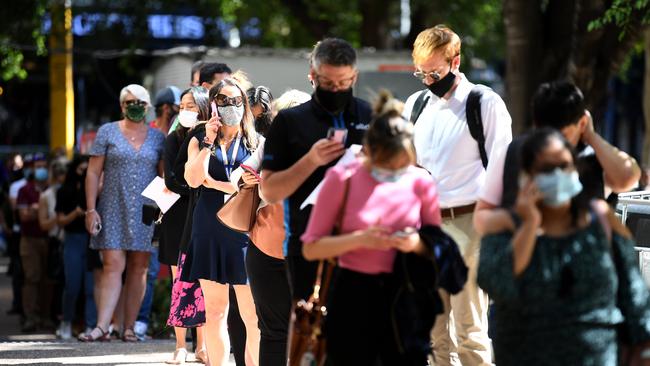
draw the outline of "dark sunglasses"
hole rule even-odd
[[[138,100],[128,100],[123,103],[127,106],[136,105],[145,106],[148,104],[144,101]]]
[[[573,165],[568,162],[563,162],[559,164],[544,164],[540,166],[536,169],[538,173],[540,173],[544,174],[553,172],[555,169],[559,168],[562,170],[566,170]]]
[[[218,106],[222,106],[233,105],[238,107],[242,105],[243,104],[243,100],[242,96],[230,97],[227,96],[223,94],[218,94],[215,98],[216,103]]]

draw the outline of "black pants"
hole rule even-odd
[[[250,243],[247,251],[246,262],[247,272],[256,309],[261,336],[259,366],[287,366],[287,339],[291,306],[291,298],[284,260],[270,257],[257,248],[254,244]]]
[[[307,299],[313,293],[313,287],[317,272],[318,262],[316,261],[311,262],[304,259],[305,258],[301,255],[286,256],[286,262],[291,290],[292,299]]]
[[[228,330],[232,352],[235,358],[235,362],[237,366],[245,366],[246,327],[239,313],[235,292],[233,287],[229,285],[229,309],[227,321]]]
[[[325,331],[327,342],[327,364],[334,366],[373,366],[377,365],[390,366],[394,365],[407,366],[423,366],[427,364],[426,354],[420,356],[400,354],[391,323],[391,315],[390,308],[395,291],[395,284],[392,274],[369,275],[345,269],[339,268],[334,280],[330,293],[328,312],[325,325]]]
[[[8,246],[10,258],[9,272],[12,278],[12,291],[13,297],[11,310],[23,315],[22,293],[22,289],[24,281],[24,274],[21,261],[19,248],[20,238],[20,233],[14,233],[9,236],[9,242]]]

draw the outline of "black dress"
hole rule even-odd
[[[187,148],[180,150],[183,143],[182,137],[179,135],[178,131],[174,131],[166,137],[163,158],[165,181],[166,187],[171,191],[180,195],[180,197],[170,209],[163,215],[161,223],[161,230],[158,259],[160,263],[173,266],[177,265],[181,241],[189,206],[189,198],[191,190],[184,178],[184,162],[187,160]],[[177,158],[183,163],[176,165]]]
[[[180,245],[180,253],[187,253],[191,236],[193,214],[200,192],[200,188],[193,188],[189,187],[190,192],[188,196],[188,207],[181,236]],[[205,124],[201,124],[190,131],[184,141],[179,150],[179,153],[174,164],[175,171],[182,171],[184,174],[184,168],[188,158],[187,153],[188,147],[191,139],[195,137],[198,141],[202,141],[205,136]]]
[[[212,280],[223,284],[240,285],[248,284],[245,266],[245,259],[248,242],[248,236],[230,229],[222,224],[216,217],[217,212],[224,204],[225,194],[221,191],[208,188],[201,186],[200,194],[193,212],[191,239],[188,247],[186,259],[182,269],[181,280],[189,282],[199,279]],[[216,149],[210,157],[208,172],[214,180],[228,182],[228,177],[220,149]],[[232,143],[227,152],[227,159],[231,163],[234,149],[237,148],[236,158],[231,167],[234,170],[251,155],[242,139],[238,147],[236,142]]]

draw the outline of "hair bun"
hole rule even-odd
[[[377,118],[385,116],[385,117],[400,116],[402,115],[404,107],[404,103],[394,98],[390,91],[382,88],[379,92],[377,99],[373,106],[373,115]]]

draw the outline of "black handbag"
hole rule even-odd
[[[394,264],[393,270],[398,286],[394,296],[392,308],[393,327],[400,350],[404,353],[427,355],[431,353],[430,333],[435,323],[436,316],[444,310],[438,291],[440,287],[452,294],[460,292],[466,283],[468,270],[466,266],[455,241],[438,226],[424,226],[418,232],[428,250],[426,255],[398,252]]]

